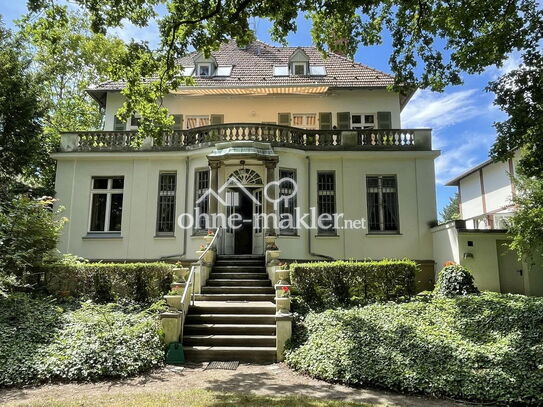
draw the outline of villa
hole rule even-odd
[[[221,251],[225,254],[264,254],[264,235],[274,232],[284,260],[413,258],[425,269],[423,286],[433,283],[433,254],[430,224],[436,220],[434,162],[439,152],[432,149],[431,131],[427,129],[402,129],[400,114],[412,95],[388,90],[393,81],[392,76],[332,53],[326,59],[313,47],[274,47],[257,41],[242,49],[231,41],[206,58],[203,54],[195,53],[181,60],[184,75],[195,77],[195,86],[182,86],[164,98],[164,103],[175,119],[173,133],[159,141],[147,140],[137,149],[130,144],[138,125],[137,115],[125,123],[115,115],[123,102],[122,83],[106,82],[89,89],[90,94],[105,111],[104,130],[63,134],[61,151],[53,155],[58,163],[56,185],[57,195],[70,221],[65,228],[59,249],[91,259],[126,260],[148,260],[170,258],[193,260],[207,226],[200,217],[191,224],[181,225],[179,219],[182,214],[238,214],[244,221],[239,229],[227,228]],[[315,216],[342,214],[341,221],[306,228],[292,223],[265,230],[253,220],[253,215],[275,213],[278,218],[295,215],[296,208],[298,215],[312,212]],[[287,197],[278,203],[269,202],[265,197],[273,193],[276,198]],[[295,181],[280,183],[264,192],[265,185],[287,179]],[[202,197],[210,188],[218,193]],[[357,222],[361,228],[348,227]]]

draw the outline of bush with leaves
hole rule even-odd
[[[447,297],[451,297],[461,295],[477,294],[480,293],[474,283],[474,278],[471,272],[466,268],[458,264],[448,264],[440,271],[434,293],[440,296]]]
[[[286,361],[289,366],[317,378],[354,385],[370,385],[406,392],[426,393],[436,396],[513,405],[543,405],[543,395],[541,391],[543,358],[543,298],[493,293],[484,293],[479,296],[435,297],[403,303],[372,304],[362,308],[311,313],[306,317],[307,339],[302,345],[287,351]]]
[[[122,305],[116,304],[98,305],[90,302],[62,304],[50,297],[32,298],[26,294],[19,293],[0,300],[0,386],[10,386],[64,380],[79,381],[131,376],[162,365],[164,360],[164,348],[159,328],[157,314],[166,307],[160,302],[148,308],[135,305]]]
[[[90,299],[99,303],[105,303],[118,300],[126,300],[146,303],[158,300],[169,291],[170,285],[173,281],[173,265],[164,263],[87,263],[72,259],[68,262],[44,265],[37,270],[45,273],[45,284],[48,291],[52,294]]]
[[[52,199],[35,199],[25,196],[17,196],[10,199],[0,199],[0,270],[1,280],[7,281],[10,285],[23,283],[26,276],[32,271],[34,267],[50,259],[58,242],[60,231],[66,219],[59,217],[59,211],[51,211]],[[9,284],[4,284],[6,293]]]
[[[291,280],[298,295],[311,308],[317,310],[340,307],[349,307],[355,305],[361,305],[377,301],[387,301],[410,296],[415,293],[415,280],[419,265],[410,260],[382,260],[380,261],[343,261],[290,264]]]

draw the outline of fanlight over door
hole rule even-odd
[[[233,178],[237,180],[241,185],[246,186],[259,186],[263,185],[262,179],[259,174],[255,171],[251,169],[242,168],[234,171],[229,177],[229,179]]]

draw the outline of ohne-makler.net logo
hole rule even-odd
[[[231,178],[216,191],[210,188],[198,198],[193,213],[183,213],[178,218],[178,225],[184,229],[191,229],[197,224],[199,228],[210,229],[216,229],[220,227],[231,230],[241,229],[246,223],[251,223],[254,228],[264,230],[268,229],[309,230],[340,230],[344,229],[365,230],[367,226],[366,219],[345,219],[344,213],[320,213],[317,207],[310,207],[308,212],[301,208],[292,206],[298,191],[298,187],[295,181],[289,178],[284,178],[267,184],[261,188],[263,193],[258,195],[251,192],[251,187],[244,186],[236,178]],[[201,204],[208,199],[215,199],[225,208],[229,208],[228,215],[224,213],[201,213]],[[245,195],[258,210],[255,210],[251,217],[240,214],[237,210],[241,203],[241,194]],[[270,213],[263,213],[264,202],[258,200],[259,195],[264,200],[273,204],[274,211]],[[288,194],[279,194],[275,198],[275,188],[279,191],[286,183]]]

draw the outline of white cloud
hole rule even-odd
[[[401,116],[402,122],[402,127],[409,128],[431,127],[437,130],[445,128],[463,121],[469,120],[482,113],[476,95],[481,90],[475,89],[468,89],[455,92],[445,93],[438,93],[425,90],[418,91],[402,112]]]
[[[460,134],[456,134],[452,140],[448,139],[447,145],[443,150],[442,155],[436,159],[435,166],[437,184],[441,185],[487,159],[489,150],[495,139],[495,134],[479,134],[467,132]]]

